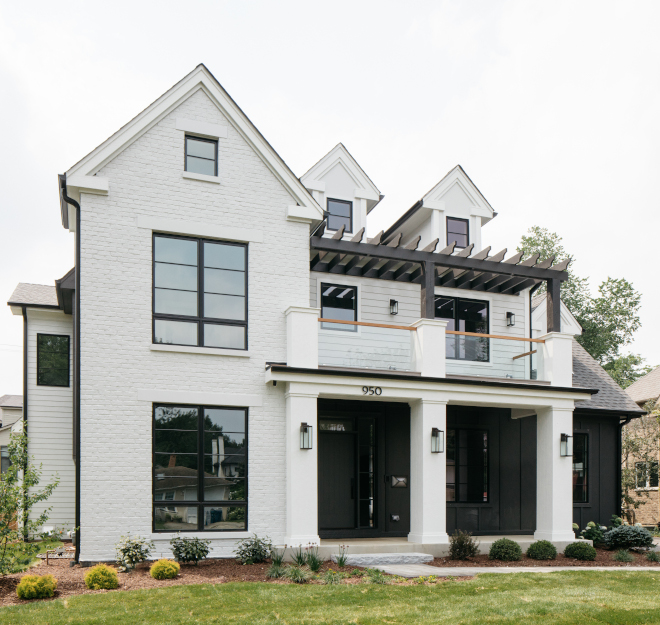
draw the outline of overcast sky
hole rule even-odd
[[[556,1],[358,1],[149,2],[114,0],[110,2],[0,2],[0,112],[4,121],[0,153],[0,297],[6,302],[18,281],[51,284],[73,266],[73,237],[61,228],[56,178],[203,61],[298,176],[341,140],[387,197],[373,213],[372,231],[385,227],[426,192],[453,166],[460,162],[499,215],[483,229],[483,244],[513,250],[529,226],[540,225],[558,233],[575,259],[575,272],[590,279],[593,290],[607,276],[628,278],[642,294],[642,325],[631,350],[660,365],[658,238],[660,222],[657,182],[660,165],[660,2]],[[22,321],[0,306],[0,393],[22,393]]]

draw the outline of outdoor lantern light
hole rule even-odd
[[[393,315],[397,315],[398,313],[398,301],[394,299],[390,299],[390,314]]]
[[[515,326],[515,314],[511,312],[507,312],[506,314],[507,326]]]
[[[434,427],[432,430],[431,453],[440,453],[444,452],[444,431]]]
[[[313,427],[305,422],[302,422],[300,429],[300,449],[312,449],[312,437]]]
[[[561,435],[560,452],[561,457],[568,457],[573,456],[573,436],[563,433]]]

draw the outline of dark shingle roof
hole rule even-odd
[[[650,400],[657,400],[660,396],[660,365],[635,382],[626,389],[626,393],[637,403],[642,405]]]
[[[598,389],[598,393],[592,396],[590,400],[580,401],[575,402],[575,409],[616,411],[626,415],[630,413],[644,414],[630,397],[611,377],[601,366],[577,341],[573,339],[573,386]]]
[[[24,283],[19,283],[9,299],[8,304],[25,305],[32,305],[42,307],[50,307],[59,308],[58,303],[56,290],[55,286],[44,285]]]
[[[7,394],[7,395],[0,396],[0,408],[22,408],[23,404],[23,399],[22,395],[11,395]]]

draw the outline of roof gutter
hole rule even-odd
[[[80,558],[81,528],[81,444],[80,393],[80,334],[80,269],[81,247],[81,215],[80,204],[67,195],[66,173],[58,176],[60,198],[62,213],[62,222],[65,228],[69,228],[68,211],[68,205],[73,206],[76,210],[75,239],[75,303],[73,312],[74,332],[74,352],[75,356],[74,377],[74,427],[75,439],[74,443],[75,449],[75,544],[75,562],[79,564]]]

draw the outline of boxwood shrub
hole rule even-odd
[[[567,545],[564,551],[564,557],[587,561],[595,561],[597,553],[595,548],[586,542],[574,542]]]
[[[494,542],[491,547],[489,553],[489,559],[493,560],[512,561],[517,561],[522,559],[522,550],[519,544],[512,540],[506,538],[502,538]]]
[[[116,570],[115,569],[104,564],[100,564],[91,568],[89,572],[85,574],[84,579],[85,583],[88,588],[93,590],[108,589],[114,589],[118,588],[119,582]]]
[[[605,534],[604,539],[605,545],[611,549],[647,548],[653,546],[653,536],[647,529],[639,526],[621,525],[612,529]]]
[[[557,551],[554,545],[550,541],[544,540],[540,540],[535,542],[528,548],[526,553],[527,557],[537,560],[552,560],[556,559]]]
[[[150,575],[155,579],[159,580],[176,578],[180,570],[180,566],[178,563],[168,559],[159,559],[150,567]]]
[[[53,597],[55,591],[57,587],[57,581],[51,574],[42,576],[34,575],[26,575],[22,577],[16,589],[17,595],[20,599],[26,600]]]

